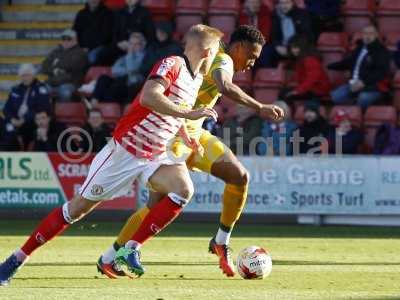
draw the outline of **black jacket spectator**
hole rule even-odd
[[[164,58],[168,56],[175,55],[180,55],[184,52],[181,46],[177,41],[175,41],[172,36],[173,30],[172,25],[168,22],[165,21],[156,23],[156,40],[148,45],[146,49],[146,55],[143,63],[141,69],[141,73],[146,77],[155,63]]]
[[[288,12],[287,16],[292,19],[295,29],[295,34],[305,36],[312,40],[313,38],[313,33],[310,16],[305,10],[295,6]],[[271,38],[273,46],[283,45],[283,33],[281,25],[281,19],[277,11],[274,11],[272,18],[272,27]]]
[[[91,151],[96,153],[100,151],[107,143],[107,138],[111,137],[112,136],[110,127],[106,124],[103,123],[100,127],[96,128],[93,128],[90,124],[86,124],[83,128],[90,136],[92,140],[92,146]],[[86,137],[82,137],[82,141],[81,146],[82,150],[86,152],[90,150],[90,147],[89,142]]]
[[[343,26],[340,21],[340,9],[342,1],[340,0],[305,0],[306,9],[310,13],[312,20],[312,27],[314,31],[314,36],[316,40],[317,40],[321,32],[330,31],[342,31]]]
[[[155,37],[155,33],[154,24],[150,13],[148,9],[142,6],[139,2],[132,7],[127,6],[122,9],[116,13],[115,17],[114,30],[114,42],[115,44],[122,41],[128,40],[131,33],[136,31],[144,34],[145,38],[149,41],[153,41]]]
[[[92,11],[87,3],[84,8],[78,12],[74,22],[73,28],[77,33],[78,38],[78,42],[81,48],[86,48],[90,50],[94,49],[100,46],[104,46],[109,44],[112,42],[113,34],[113,13],[102,3],[100,3],[97,8]]]
[[[19,113],[21,105],[23,104],[26,93],[28,93],[26,100],[27,109],[25,114],[21,117],[25,120],[24,121],[30,123],[34,121],[34,117],[36,112],[44,110],[50,110],[51,106],[48,91],[44,83],[40,82],[39,80],[35,79],[31,85],[27,86],[22,83],[12,88],[7,101],[4,107],[3,111],[5,118],[5,123],[11,122],[12,118],[18,119],[20,118]]]
[[[390,61],[391,55],[385,46],[378,40],[366,45],[368,52],[366,59],[364,59],[360,67],[359,74],[359,78],[365,85],[366,90],[376,89],[382,92],[387,92],[389,88],[388,76],[390,69]],[[357,48],[352,51],[350,55],[346,57],[341,61],[328,65],[328,69],[337,70],[347,70],[353,72],[356,65],[357,59],[364,46],[364,42],[359,42]]]
[[[53,119],[51,117],[48,111],[43,111],[36,113],[35,118],[36,128],[35,133],[36,135],[33,141],[32,150],[35,151],[51,152],[55,152],[59,150],[57,143],[59,138],[61,134],[66,128],[64,124],[60,123]],[[65,151],[65,145],[61,145],[61,150]],[[64,137],[64,142],[68,139]]]
[[[81,134],[81,142],[80,146],[84,152],[88,152],[89,151],[94,152],[98,152],[106,145],[108,140],[112,135],[110,127],[106,124],[104,122],[101,111],[95,109],[90,111],[87,123],[85,124],[83,128],[86,132],[88,136],[85,134]],[[90,135],[90,141],[88,138]]]

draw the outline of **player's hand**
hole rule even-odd
[[[203,108],[199,109],[190,111],[184,115],[184,118],[192,120],[195,120],[203,118],[213,118],[216,122],[218,117],[218,116],[217,112],[213,109],[209,108]]]
[[[275,121],[281,121],[285,116],[284,110],[278,106],[276,105],[263,105],[260,110],[260,115],[262,118],[269,119]]]
[[[198,140],[199,139],[191,138],[190,139],[188,142],[188,145],[191,149],[202,157],[204,154],[204,149],[203,147]]]

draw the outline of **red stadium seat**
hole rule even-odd
[[[175,7],[174,8],[175,1],[171,0],[142,0],[142,4],[147,7],[150,11],[154,20],[158,21],[163,20],[170,20],[172,19],[174,15]]]
[[[365,134],[364,136],[365,140],[366,152],[370,152],[373,148],[375,140],[376,133],[379,126],[385,123],[389,123],[390,124],[395,125],[397,121],[397,116],[396,109],[392,106],[370,106],[367,110],[364,116],[364,130]]]
[[[325,32],[320,35],[320,36],[318,40],[318,50],[322,52],[346,52],[346,51],[348,47],[348,42],[349,38],[347,34],[347,33]]]
[[[400,27],[400,1],[396,0],[380,0],[377,13],[378,21],[378,26],[381,32],[384,33],[398,31]]]
[[[304,104],[296,106],[296,108],[294,117],[294,121],[297,123],[295,124],[302,125],[304,122]],[[327,114],[326,107],[322,106],[320,106],[319,111],[322,117],[323,116],[325,119],[327,116]]]
[[[233,82],[235,83],[242,88],[248,91],[251,90],[252,82],[252,75],[251,71],[248,71],[244,72],[236,72],[233,78]]]
[[[304,0],[295,0],[295,3],[297,7],[305,9],[303,8],[305,8],[305,4]]]
[[[85,76],[84,82],[87,83],[92,82],[90,81],[97,80],[100,76],[104,75],[108,75],[111,76],[111,68],[109,67],[103,67],[100,66],[96,67],[91,67],[88,71]]]
[[[333,120],[336,113],[339,109],[346,111],[350,118],[351,123],[355,126],[359,127],[360,129],[362,126],[362,112],[360,107],[358,106],[337,105],[332,108],[330,115],[330,122],[333,123]]]
[[[389,123],[394,125],[396,124],[397,118],[396,109],[392,106],[387,105],[389,106],[370,106],[367,110],[364,116],[364,125],[367,126],[378,126],[384,123]]]
[[[235,117],[237,113],[237,104],[225,96],[222,96],[219,101],[216,107],[215,107],[217,111],[219,116],[218,121],[220,123],[222,123],[227,119]]]
[[[238,0],[211,0],[208,11],[209,14],[225,15],[228,14],[238,15],[240,11],[240,1]]]
[[[121,108],[119,104],[115,103],[100,103],[98,107],[101,111],[105,122],[108,123],[114,124],[117,123],[121,116]]]
[[[375,0],[346,0],[342,8],[342,13],[344,16],[344,23],[345,31],[350,34],[361,31],[366,25],[370,24],[371,20],[376,9],[376,5]]]
[[[184,34],[191,26],[196,24],[203,23],[206,12],[207,14],[208,1],[204,0],[195,1],[189,0],[178,0],[176,6],[176,16],[175,18],[176,28],[179,33]]]
[[[76,103],[70,102],[72,103],[56,103],[55,106],[55,116],[57,120],[58,121],[71,125],[83,125],[86,121],[86,107],[81,103]]]
[[[278,98],[279,93],[285,82],[285,72],[282,66],[274,69],[262,68],[257,70],[254,78],[253,85],[254,97],[259,101],[266,104],[270,104],[276,101]]]
[[[178,14],[175,19],[177,32],[182,36],[183,36],[192,25],[204,23],[203,16],[199,14],[195,15]]]
[[[112,10],[117,10],[122,8],[126,5],[126,1],[124,0],[105,0],[104,3],[106,6]]]
[[[389,50],[394,51],[397,49],[397,44],[400,40],[400,29],[399,27],[399,31],[393,32],[383,32],[384,40],[386,46]]]
[[[210,15],[208,19],[208,24],[213,27],[215,27],[222,31],[224,33],[224,37],[223,38],[224,42],[229,42],[230,37],[231,33],[235,30],[237,22],[237,17],[233,15]]]
[[[178,0],[176,6],[176,14],[198,14],[205,15],[207,11],[208,5],[208,1],[206,0],[195,0],[197,1],[189,0]]]
[[[394,94],[394,106],[399,112],[400,110],[400,71],[397,71],[394,78],[393,82]]]

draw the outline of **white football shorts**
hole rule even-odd
[[[112,138],[94,158],[90,166],[87,178],[79,191],[80,195],[88,200],[97,201],[104,201],[125,195],[132,189],[132,184],[136,178],[146,185],[149,179],[160,166],[165,165],[172,165],[181,163],[171,159],[166,156],[162,158],[154,160],[150,160],[138,158],[129,152]],[[181,162],[183,165],[185,162]]]

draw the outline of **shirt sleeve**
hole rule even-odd
[[[211,71],[219,70],[223,70],[227,72],[233,76],[234,74],[234,70],[233,61],[228,55],[224,54],[220,54],[219,56],[218,54],[213,63],[213,70]]]
[[[156,63],[151,72],[150,71],[149,79],[160,79],[164,82],[164,86],[167,90],[171,84],[176,80],[179,74],[180,68],[180,63],[179,58],[175,57],[167,57],[160,61],[161,62]]]

